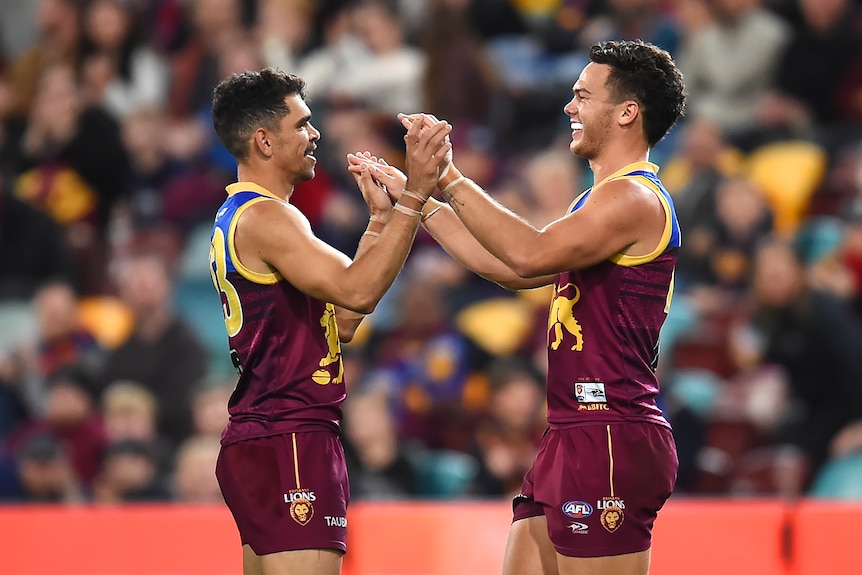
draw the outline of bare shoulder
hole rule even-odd
[[[626,178],[609,182],[596,189],[590,196],[589,200],[601,205],[615,214],[618,218],[641,221],[657,217],[664,218],[664,209],[655,191],[646,185],[636,180]]]
[[[267,198],[263,198],[250,205],[240,217],[236,229],[237,233],[249,238],[271,239],[278,237],[296,237],[297,233],[303,234],[310,232],[310,224],[302,212],[294,206],[286,202]]]

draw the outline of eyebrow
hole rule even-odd
[[[579,95],[579,91],[582,94],[590,94],[592,93],[588,90],[584,88],[575,88],[574,87],[573,92],[575,95]]]
[[[300,126],[304,124],[309,122],[311,118],[311,114],[307,114],[298,120],[296,124],[298,126]]]

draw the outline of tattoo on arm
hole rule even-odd
[[[459,206],[463,206],[464,204],[463,202],[456,198],[452,192],[444,192],[444,198],[447,202],[455,211],[459,211]]]

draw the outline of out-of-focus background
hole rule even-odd
[[[771,501],[783,534],[786,502],[862,499],[862,1],[850,0],[4,0],[0,2],[0,480],[0,499],[11,504],[38,503],[48,525],[62,508],[142,510],[117,504],[151,503],[164,513],[198,504],[225,517],[213,470],[234,380],[219,301],[208,274],[210,222],[236,172],[236,164],[214,136],[209,111],[213,86],[230,73],[272,65],[306,78],[313,121],[322,132],[316,178],[298,187],[291,200],[305,212],[318,236],[352,256],[367,220],[367,210],[345,166],[347,152],[367,150],[399,166],[403,161],[403,132],[394,114],[424,110],[452,122],[456,162],[461,170],[537,227],[553,221],[592,180],[588,166],[568,152],[570,129],[563,111],[591,44],[601,40],[642,38],[670,51],[685,74],[690,97],[686,118],[651,153],[675,202],[683,234],[673,302],[661,337],[661,405],[674,427],[681,468],[671,508],[709,498],[713,510],[734,509],[723,534],[738,532],[732,523],[770,514],[748,502]],[[543,387],[549,294],[545,289],[513,294],[468,273],[421,231],[402,275],[344,353],[348,396],[343,427],[356,520],[373,529],[382,510],[403,509],[406,519],[429,511],[415,500],[433,500],[454,525],[482,499],[503,530],[491,546],[504,545],[508,498],[517,492],[545,425]],[[795,564],[784,535],[772,534],[760,545],[789,569]],[[697,507],[686,526],[696,531],[716,519]],[[840,521],[862,524],[862,510]],[[226,541],[238,549],[228,521]],[[134,572],[120,562],[112,573]],[[375,506],[394,499],[403,507]]]

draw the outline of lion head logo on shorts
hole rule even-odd
[[[314,509],[312,504],[307,498],[299,498],[290,502],[290,516],[298,523],[304,526],[310,521],[314,513]]]
[[[602,510],[600,517],[601,524],[607,531],[613,533],[620,527],[624,520],[624,511],[620,507],[614,506],[608,506]]]

